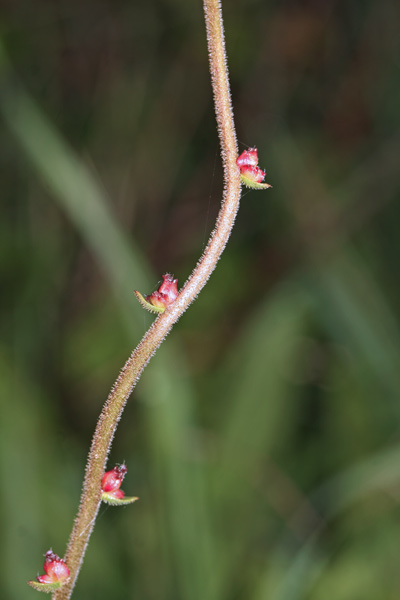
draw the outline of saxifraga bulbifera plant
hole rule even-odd
[[[126,497],[120,486],[126,471],[126,465],[118,465],[106,472],[106,464],[117,425],[128,399],[144,368],[179,318],[196,298],[213,272],[229,238],[238,211],[242,184],[256,189],[269,188],[270,184],[262,183],[266,174],[258,166],[257,148],[250,148],[239,156],[231,102],[221,7],[220,0],[203,0],[212,87],[224,174],[224,188],[221,206],[213,232],[201,257],[189,278],[179,292],[176,281],[171,274],[165,274],[160,288],[148,296],[135,292],[143,306],[158,315],[156,319],[125,364],[108,397],[99,417],[88,458],[80,504],[64,559],[59,558],[51,549],[46,553],[44,567],[45,575],[38,576],[36,581],[29,581],[30,585],[38,590],[53,593],[52,600],[65,600],[70,599],[95,522],[102,501],[115,505],[133,503],[137,497]]]

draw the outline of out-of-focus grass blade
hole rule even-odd
[[[311,275],[303,280],[305,289],[316,312],[331,338],[339,342],[351,351],[352,360],[358,367],[358,376],[367,379],[359,384],[373,398],[381,388],[382,401],[391,400],[388,421],[398,417],[399,364],[400,352],[398,326],[388,306],[364,265],[357,261],[354,254],[349,251],[327,261],[321,269],[316,266]],[[400,451],[398,447],[389,451],[380,453],[331,479],[310,498],[312,504],[330,507],[324,517],[324,526],[311,536],[286,569],[281,569],[282,581],[273,593],[259,592],[256,598],[271,598],[275,600],[300,600],[307,597],[310,587],[317,577],[323,573],[327,560],[321,560],[318,549],[319,535],[329,521],[369,494],[398,485]],[[265,574],[264,590],[269,588],[271,564]],[[294,518],[301,521],[301,514]]]
[[[304,598],[323,571],[328,561],[319,554],[317,545],[311,540],[303,546],[301,550],[297,553],[289,568],[284,564],[278,560],[278,557],[272,557],[267,573],[255,595],[253,600],[297,600]],[[279,577],[279,582],[274,589],[272,581],[274,570],[276,571],[275,578]]]
[[[129,323],[133,324],[132,333],[137,332],[138,316],[143,319],[143,310],[137,302],[132,288],[149,289],[149,269],[133,244],[129,244],[112,217],[103,193],[87,169],[68,147],[23,89],[14,87],[13,92],[3,93],[0,105],[8,125],[21,144],[35,168],[80,232],[96,256],[121,304]],[[157,398],[156,409],[149,408],[150,427],[153,433],[152,442],[156,448],[162,448],[161,461],[163,472],[159,484],[165,487],[170,498],[168,508],[171,527],[169,538],[173,567],[185,597],[203,598],[204,585],[212,581],[212,572],[209,529],[204,511],[200,490],[201,469],[194,472],[184,459],[186,448],[181,442],[193,428],[190,406],[193,401],[193,394],[188,383],[182,381],[186,369],[183,357],[179,357],[179,376],[172,357],[180,354],[176,344],[169,338],[167,352],[161,353],[152,369],[152,375],[142,387],[143,396],[147,399],[146,406],[151,407],[152,398]],[[3,61],[3,71],[7,69]],[[207,597],[212,598],[211,591]]]
[[[47,551],[51,540],[56,550],[62,553],[63,549],[59,546],[62,534],[62,525],[57,519],[57,494],[55,488],[48,488],[49,480],[59,468],[60,455],[48,451],[55,443],[52,428],[52,411],[50,406],[48,412],[42,408],[46,404],[40,397],[40,392],[9,359],[9,349],[0,348],[0,389],[1,407],[0,430],[0,479],[2,483],[0,494],[0,507],[1,543],[0,556],[3,572],[0,584],[1,597],[10,598],[28,599],[33,596],[25,582],[35,577],[43,562],[42,554]],[[42,442],[46,431],[46,443]],[[69,504],[67,499],[63,506]]]
[[[353,358],[360,366],[364,363],[363,373],[367,382],[374,382],[374,393],[383,392],[383,401],[387,402],[393,414],[400,415],[398,399],[400,387],[400,329],[388,305],[367,269],[349,248],[347,252],[326,263],[323,268],[316,268],[310,278],[305,278],[305,285],[320,319],[332,338],[346,345],[353,353]]]
[[[328,561],[321,561],[318,557],[318,545],[319,537],[331,520],[367,496],[383,490],[387,492],[398,487],[400,479],[398,464],[400,460],[400,446],[395,446],[353,466],[338,475],[331,478],[310,495],[310,501],[315,505],[323,505],[328,506],[323,523],[308,539],[292,561],[283,572],[285,580],[272,595],[265,596],[273,600],[301,600],[315,579],[315,558],[317,564],[320,564],[319,574],[321,574]],[[294,518],[301,521],[301,508]],[[264,585],[268,586],[269,575],[267,571]],[[260,599],[265,597],[261,595],[255,598]]]
[[[293,386],[291,376],[298,358],[305,321],[305,306],[301,293],[297,293],[295,287],[286,286],[273,296],[255,315],[239,340],[228,362],[229,366],[224,375],[229,384],[225,392],[229,400],[225,411],[226,422],[221,435],[221,455],[216,478],[216,502],[220,519],[224,520],[224,514],[228,514],[235,527],[235,537],[229,540],[222,559],[229,574],[237,568],[238,556],[245,551],[247,537],[251,531],[247,515],[251,514],[250,498],[254,498],[254,484],[265,465],[265,459],[274,447],[279,448],[290,435],[293,412],[297,410],[295,403],[291,403]]]
[[[131,240],[129,243],[112,216],[103,192],[93,178],[85,165],[78,159],[29,97],[20,91],[10,96],[4,94],[1,103],[1,108],[9,126],[19,141],[44,182],[48,185],[57,201],[63,208],[79,231],[95,255],[100,265],[105,272],[115,295],[122,298],[122,306],[129,309],[137,319],[142,314],[142,310],[138,305],[133,293],[133,288],[148,290],[151,281],[150,272],[138,250]]]
[[[219,468],[219,487],[229,497],[242,479],[246,479],[248,466],[253,464],[257,458],[262,458],[281,437],[286,435],[290,422],[289,414],[292,409],[287,401],[290,397],[291,377],[298,355],[304,323],[305,311],[304,299],[294,286],[286,286],[273,296],[251,319],[228,360],[229,366],[229,383],[226,393],[229,403],[221,439],[222,452]]]
[[[350,467],[341,473],[331,478],[311,494],[311,500],[315,505],[322,504],[329,507],[325,518],[331,519],[368,495],[382,490],[386,492],[397,489],[400,482],[400,473],[399,469],[400,457],[400,446],[397,445],[371,456],[370,458]],[[330,502],[331,498],[335,500]]]
[[[305,253],[308,274],[299,278],[319,320],[329,337],[350,351],[352,364],[356,365],[360,389],[375,402],[378,393],[380,402],[386,402],[387,420],[396,425],[399,415],[398,394],[400,387],[400,336],[398,323],[368,268],[354,252],[349,244],[343,244],[343,232],[338,230],[338,238],[341,242],[323,262],[319,262],[318,247],[310,240],[309,254]],[[395,485],[398,481],[398,449],[379,454],[331,480],[311,497],[311,501],[326,503],[329,508],[324,515],[327,523],[357,501],[376,490]],[[311,556],[315,556],[318,564],[318,545],[321,528],[310,537],[303,547],[281,572],[284,580],[272,593],[268,583],[271,577],[271,558],[266,570],[264,584],[259,588],[263,591],[255,597],[276,600],[298,600],[307,597],[315,564]],[[276,167],[281,171],[283,183],[290,199],[296,202],[297,190],[301,189],[302,196],[314,198],[321,193],[328,208],[327,192],[315,173],[311,173],[298,149],[289,136],[275,150]],[[290,174],[286,173],[288,156],[292,167]],[[362,185],[368,178],[368,174],[360,178],[358,185]],[[395,187],[389,186],[392,194]],[[301,520],[301,515],[297,515],[296,519]]]
[[[366,459],[361,461],[332,477],[310,494],[306,505],[300,506],[297,512],[293,515],[292,520],[298,524],[307,523],[309,501],[322,516],[320,521],[312,528],[306,527],[308,532],[302,545],[292,560],[282,558],[285,550],[293,545],[293,537],[291,533],[283,538],[279,547],[273,551],[272,562],[269,558],[264,581],[256,598],[271,598],[275,600],[285,600],[289,599],[298,600],[307,597],[307,591],[319,575],[324,575],[324,570],[328,562],[327,557],[321,561],[321,553],[318,547],[320,538],[331,521],[336,518],[359,502],[376,493],[382,492],[386,495],[396,495],[400,479],[398,466],[400,459],[400,445],[381,451]],[[271,591],[271,570],[278,565],[279,570],[282,581]],[[370,571],[375,568],[375,577],[379,576],[381,566],[370,565]],[[316,572],[316,565],[320,567]]]
[[[326,253],[324,263],[320,264],[320,240],[307,239],[308,247],[304,257],[312,276],[303,278],[304,287],[317,308],[322,322],[334,339],[339,340],[355,350],[356,357],[362,357],[375,379],[379,380],[390,396],[395,399],[393,410],[399,406],[397,400],[400,387],[400,330],[392,311],[367,266],[356,255],[350,244],[346,240],[347,231],[336,225],[333,229],[334,234],[327,229],[332,244]],[[273,158],[291,209],[296,216],[300,232],[305,236],[308,226],[307,215],[303,216],[303,208],[307,209],[308,204],[299,204],[299,189],[303,199],[309,197],[319,209],[323,208],[334,224],[338,211],[337,207],[343,205],[343,197],[334,198],[334,194],[344,194],[346,190],[343,184],[335,191],[327,190],[318,173],[317,167],[310,168],[314,161],[310,155],[308,163],[304,156],[307,151],[302,152],[289,134],[285,132],[276,145]],[[367,183],[371,166],[368,162],[369,169],[365,168],[364,178],[359,176],[354,180],[350,177],[350,184],[347,194],[355,193]],[[393,198],[397,187],[390,185],[381,190],[380,199],[386,202]],[[374,166],[379,174],[385,166],[380,155],[386,157],[385,148],[378,153],[380,163]],[[398,172],[390,160],[392,178],[397,182]],[[291,167],[290,174],[286,169],[289,156]],[[392,140],[389,147],[397,142]]]
[[[167,529],[165,533],[167,539],[172,537],[174,542],[171,546],[173,571],[178,568],[182,598],[191,598],[199,600],[206,598],[213,600],[217,598],[215,581],[216,575],[215,544],[210,527],[207,495],[205,485],[205,462],[195,428],[189,424],[195,422],[192,405],[187,402],[186,384],[183,378],[178,387],[171,386],[170,381],[158,368],[153,375],[145,376],[142,382],[147,389],[147,397],[154,400],[148,408],[149,428],[152,439],[153,460],[158,468],[156,472],[161,481],[166,494],[165,498]],[[160,388],[164,390],[163,398],[157,395]],[[167,352],[166,348],[162,347],[159,352]]]

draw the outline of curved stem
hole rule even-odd
[[[224,190],[222,204],[214,231],[200,260],[174,302],[152,325],[126,363],[110,393],[99,418],[89,454],[80,506],[71,535],[65,559],[71,572],[71,577],[63,586],[53,594],[53,600],[66,600],[70,598],[100,505],[101,488],[100,484],[115,431],[128,398],[143,370],[156,350],[182,314],[195,299],[213,271],[229,237],[239,205],[240,195],[240,174],[236,164],[237,146],[230,95],[225,49],[222,14],[219,0],[204,0],[204,6],[213,94],[224,169]]]

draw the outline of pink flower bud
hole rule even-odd
[[[56,554],[49,550],[45,555],[44,570],[46,574],[39,576],[36,578],[39,583],[47,584],[60,583],[64,581],[68,578],[70,574],[70,570],[62,559]]]
[[[102,491],[112,495],[120,498],[124,496],[124,492],[119,489],[127,471],[127,467],[123,464],[124,465],[117,465],[111,470],[105,473],[102,479],[101,486]],[[115,494],[118,492],[118,495]]]
[[[241,167],[246,166],[257,166],[258,162],[258,153],[256,148],[248,148],[250,149],[244,151],[238,158],[236,162],[237,162],[237,166]]]
[[[147,303],[156,308],[160,310],[160,312],[164,312],[167,305],[165,295],[160,293],[158,290],[149,295],[145,296],[145,301],[146,299]]]
[[[177,283],[178,279],[174,279],[172,275],[167,273],[162,276],[163,281],[158,290],[146,298],[151,304],[153,298],[156,306],[162,304],[165,308],[169,305],[175,300],[178,295]]]
[[[177,280],[172,277],[174,276],[168,273],[163,275],[163,281],[159,288],[150,295],[144,296],[139,292],[135,290],[135,294],[142,305],[151,312],[162,313],[178,296]]]
[[[117,465],[112,469],[104,474],[101,483],[101,500],[112,505],[126,505],[134,502],[139,499],[136,497],[125,497],[125,493],[120,488],[122,482],[127,472],[127,467],[124,465]]]
[[[258,167],[258,156],[256,148],[250,148],[244,151],[238,158],[236,162],[240,170],[240,174],[241,182],[248,187],[255,189],[263,189],[271,187],[271,185],[266,183],[262,183],[265,177],[265,172]]]
[[[242,167],[241,168],[241,175],[247,179],[251,181],[256,183],[260,183],[264,180],[265,176],[266,175],[264,171],[257,166],[247,165]]]

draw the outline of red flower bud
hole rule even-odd
[[[266,175],[264,171],[257,166],[248,165],[241,167],[241,175],[245,178],[249,179],[251,181],[256,183],[260,183],[264,180],[265,176]]]
[[[28,581],[28,584],[36,590],[48,593],[52,592],[60,588],[70,576],[70,570],[62,559],[50,549],[45,555],[44,567],[45,575],[36,576],[36,581],[34,580]]]
[[[117,465],[111,470],[105,473],[102,479],[101,487],[103,492],[111,493],[113,495],[118,491],[121,495],[118,497],[123,497],[124,493],[119,489],[126,473],[127,473],[127,468],[124,464],[122,465]]]
[[[167,306],[175,300],[178,295],[177,282],[178,280],[173,278],[173,275],[167,273],[163,275],[163,282],[160,286],[158,290],[159,294],[164,297],[165,306]]]
[[[163,281],[158,290],[149,295],[144,296],[139,292],[135,290],[135,294],[142,305],[151,312],[161,313],[178,297],[177,279],[174,279],[172,275],[167,273],[163,275]]]
[[[256,148],[248,148],[250,149],[244,151],[238,158],[236,162],[239,167],[248,166],[257,166],[258,162],[258,153]]]
[[[127,472],[127,467],[124,465],[117,465],[112,469],[104,474],[101,483],[101,493],[102,491],[101,499],[105,502],[112,505],[129,504],[139,499],[136,497],[125,497],[125,493],[120,488],[122,482]]]
[[[268,188],[272,186],[266,183],[262,183],[265,177],[265,172],[258,167],[258,154],[256,148],[250,148],[244,151],[238,158],[236,162],[240,170],[241,182],[248,187],[257,189]]]
[[[58,583],[60,584],[66,580],[70,575],[70,571],[65,562],[56,554],[49,550],[45,555],[44,570],[46,574],[36,577],[37,581],[42,584],[53,584]]]
[[[164,312],[167,305],[166,301],[165,296],[166,295],[162,294],[157,290],[150,295],[146,295],[145,297],[145,301],[153,307],[160,310],[158,311],[160,312]]]

